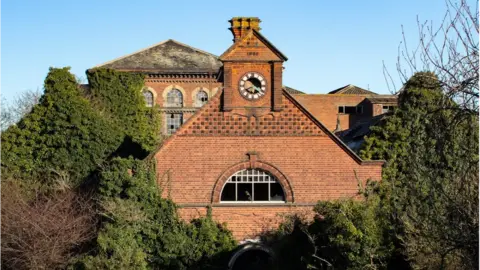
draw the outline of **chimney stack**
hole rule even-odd
[[[259,25],[261,21],[258,17],[235,17],[228,21],[231,23],[231,28],[229,28],[232,32],[234,37],[233,42],[234,40],[234,43],[241,39],[250,29],[255,29],[256,31],[260,31],[260,29]]]

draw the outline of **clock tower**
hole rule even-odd
[[[223,63],[224,88],[223,103],[223,110],[241,114],[262,114],[274,111],[281,111],[283,106],[282,81],[283,62],[288,58],[276,48],[264,37],[260,33],[260,19],[256,17],[235,17],[230,20],[231,28],[234,38],[234,44],[221,55],[220,59]]]

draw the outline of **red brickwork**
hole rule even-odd
[[[279,206],[264,206],[243,207],[229,206],[214,207],[212,210],[212,216],[217,222],[224,223],[228,229],[232,231],[234,237],[238,240],[251,239],[255,238],[261,233],[269,230],[276,229],[286,216],[296,214],[303,218],[309,219],[313,219],[314,214],[312,206],[295,206],[291,205]],[[183,207],[179,209],[179,213],[186,221],[206,215],[206,207]]]
[[[253,31],[249,31],[249,32],[233,45],[224,53],[219,57],[223,61],[262,61],[266,62],[271,61],[282,61],[276,51],[269,46]]]
[[[284,98],[283,108],[283,112],[271,112],[269,109],[263,110],[256,108],[244,109],[244,114],[224,112],[220,110],[220,95],[204,107],[203,113],[192,121],[185,124],[185,127],[177,135],[213,135],[236,136],[263,135],[271,135],[278,136],[282,135],[297,136],[325,136],[324,132],[290,101]]]
[[[215,86],[219,88],[218,93],[169,138],[164,143],[156,154],[157,181],[163,196],[170,198],[180,206],[179,214],[186,220],[205,215],[207,206],[211,206],[213,218],[219,222],[226,222],[236,239],[254,238],[261,232],[278,227],[283,215],[301,213],[309,218],[313,216],[312,207],[320,200],[328,200],[358,196],[358,182],[365,184],[367,179],[380,180],[383,162],[379,161],[364,162],[330,132],[336,125],[338,106],[356,106],[364,102],[366,96],[332,95],[297,95],[293,97],[282,89],[283,61],[288,59],[259,33],[259,18],[233,18],[231,27],[236,41],[220,58],[223,63],[223,89],[219,83],[208,81],[210,90]],[[224,185],[233,174],[244,169],[257,169],[265,171],[277,179],[284,192],[285,202],[221,202],[221,196]],[[248,100],[239,93],[239,81],[245,74],[251,72],[259,73],[266,81],[265,94],[258,99]],[[161,104],[162,90],[173,82],[152,81],[147,84],[157,91],[157,103]],[[340,115],[342,128],[346,130],[354,119],[348,115]],[[199,83],[182,82],[185,92],[191,92]],[[192,104],[191,94],[185,94],[185,104]],[[372,113],[365,105],[363,116],[371,117]],[[326,126],[319,121],[325,121]]]
[[[331,131],[335,130],[337,125],[337,118],[339,118],[341,130],[345,130],[351,127],[355,123],[361,120],[371,119],[372,115],[372,110],[371,103],[367,102],[365,95],[323,94],[301,94],[297,95],[294,95],[295,99],[301,104],[314,116]],[[363,114],[358,115],[350,114],[338,114],[338,106],[356,106],[358,105],[363,106]]]
[[[195,88],[201,87],[206,89],[210,92],[216,88],[222,87],[222,83],[221,83],[216,80],[204,80],[186,79],[166,80],[150,79],[145,80],[145,86],[150,87],[154,90],[156,94],[156,98],[155,103],[162,107],[166,101],[163,96],[165,89],[170,86],[180,86],[185,92],[183,103],[184,103],[184,107],[194,107],[195,103],[194,97],[192,95]]]
[[[264,108],[270,111],[271,109],[272,88],[271,71],[272,67],[270,63],[256,62],[227,62],[224,66],[225,78],[224,83],[225,89],[224,94],[225,92],[224,109],[236,111],[243,111],[246,106],[251,107]],[[238,84],[242,77],[249,72],[257,72],[265,78],[267,85],[267,89],[264,96],[256,100],[246,100],[240,93],[238,89],[239,88]]]
[[[358,180],[364,183],[369,178],[380,181],[382,162],[363,162],[343,146],[317,123],[308,118],[308,114],[287,95],[284,98],[284,112],[271,112],[283,120],[269,125],[262,125],[261,131],[265,128],[271,134],[254,135],[248,132],[243,134],[227,134],[225,130],[249,131],[246,119],[239,125],[228,119],[233,116],[228,112],[220,112],[219,101],[221,93],[205,106],[182,127],[177,133],[167,140],[155,156],[157,162],[158,182],[163,191],[163,196],[169,197],[186,209],[191,205],[202,208],[212,203],[215,220],[226,221],[238,239],[247,235],[255,235],[259,220],[272,219],[268,226],[278,226],[277,214],[290,211],[287,203],[263,208],[250,203],[226,207],[230,204],[217,203],[221,184],[236,165],[246,167],[250,166],[250,153],[256,152],[255,167],[270,170],[273,174],[282,174],[286,180],[281,182],[287,195],[287,201],[297,206],[307,205],[312,206],[319,200],[328,200],[356,196],[358,191]],[[299,129],[300,135],[293,127],[295,122],[302,123],[311,129]],[[193,131],[207,130],[203,125],[209,126],[208,133],[194,134]],[[267,164],[275,169],[269,168],[260,164]],[[191,218],[190,214],[185,214],[184,218]],[[179,212],[183,215],[187,209]],[[239,215],[231,215],[232,211]],[[288,196],[289,191],[292,195]]]

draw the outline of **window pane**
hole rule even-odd
[[[221,197],[221,201],[235,201],[235,183],[228,183],[224,186]]]
[[[153,93],[147,90],[145,90],[141,93],[143,93],[144,99],[147,107],[153,107],[154,104]]]
[[[356,112],[356,106],[345,106],[345,113],[348,114],[355,114]]]
[[[285,201],[285,196],[282,188],[277,179],[266,171],[259,169],[245,169],[237,172],[231,176],[227,181],[227,185],[225,185],[221,195],[221,201],[232,201],[236,195],[235,201],[246,202],[251,202],[256,201],[260,202],[271,201],[279,201],[277,202]]]
[[[252,184],[250,183],[238,183],[237,186],[237,201],[252,201],[253,198],[251,197],[253,196],[252,191]]]
[[[344,113],[344,107],[343,106],[339,106],[338,109],[338,113]]]
[[[357,106],[356,109],[356,113],[358,114],[362,114],[363,112],[363,106]]]
[[[169,134],[173,134],[181,125],[183,121],[183,115],[180,113],[174,113],[172,114],[167,114],[167,133]]]
[[[254,201],[267,201],[269,200],[268,187],[269,184],[267,183],[255,183],[254,186]]]
[[[167,102],[169,107],[182,107],[183,105],[183,96],[181,92],[177,89],[174,89],[167,93]]]
[[[204,91],[199,91],[197,94],[196,100],[197,98],[197,103],[199,106],[203,106],[208,100],[208,96],[206,92]]]
[[[283,190],[280,184],[278,183],[271,183],[270,190],[270,200],[273,201],[285,201],[285,198]]]

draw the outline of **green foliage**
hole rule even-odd
[[[105,218],[97,240],[96,253],[86,257],[82,260],[84,268],[91,269],[105,269],[121,268],[144,269],[185,269],[195,266],[201,269],[201,263],[206,264],[213,263],[208,258],[214,254],[234,249],[235,244],[230,232],[214,222],[209,216],[195,220],[192,225],[186,223],[180,220],[176,212],[176,206],[169,200],[161,198],[159,190],[155,182],[155,171],[152,164],[136,160],[115,158],[100,174],[100,192],[102,211]],[[118,240],[125,237],[128,241]]]
[[[86,71],[90,87],[87,93],[95,102],[97,107],[102,111],[111,117],[115,124],[123,129],[126,136],[130,137],[134,143],[138,144],[146,151],[151,151],[158,144],[158,140],[160,128],[160,118],[156,108],[149,108],[145,106],[144,99],[141,92],[144,85],[144,74],[138,73],[116,71],[111,69],[98,68]]]
[[[2,174],[17,179],[44,179],[48,184],[49,173],[69,176],[73,184],[79,184],[110,156],[136,154],[146,155],[159,141],[160,120],[158,110],[146,107],[141,92],[143,85],[143,75],[102,69],[89,70],[90,89],[86,92],[79,87],[74,76],[69,72],[69,68],[51,68],[44,84],[45,92],[40,101],[19,123],[2,132]],[[140,145],[139,150],[135,152],[135,145]]]
[[[360,155],[366,159],[383,159],[388,160],[383,172],[383,211],[390,213],[390,219],[396,239],[404,247],[403,252],[416,268],[429,267],[452,267],[471,268],[478,260],[478,116],[464,111],[448,98],[444,96],[435,74],[428,72],[421,72],[416,74],[408,81],[399,97],[399,108],[378,127],[372,129],[372,133],[366,140],[365,146]]]
[[[334,201],[319,201],[314,209],[316,216],[312,223],[297,216],[290,217],[280,225],[279,230],[270,235],[264,235],[264,240],[269,243],[278,255],[280,261],[281,269],[387,269],[394,248],[387,233],[389,225],[385,214],[380,206],[381,202],[380,197],[374,192],[379,186],[374,182],[368,185],[364,200],[345,199]],[[291,246],[296,246],[293,251]]]
[[[318,256],[325,259],[334,265],[335,268],[344,269],[385,269],[393,247],[384,237],[386,223],[378,206],[379,202],[378,196],[371,196],[364,201],[355,201],[351,199],[342,201],[323,202],[319,202],[315,208],[316,213],[322,218],[316,220],[311,226],[309,230],[312,235],[316,238],[316,244],[319,248],[317,252]]]
[[[119,127],[101,117],[99,113],[92,108],[88,100],[82,97],[74,76],[69,72],[69,68],[50,68],[44,84],[45,92],[38,105],[35,105],[31,113],[25,116],[18,124],[11,127],[1,134],[2,148],[2,174],[16,179],[35,179],[50,172],[69,175],[73,183],[79,183],[84,177],[88,175],[118,147],[123,139]]]

